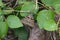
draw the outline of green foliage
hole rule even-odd
[[[24,11],[20,13],[22,17],[23,16],[26,16],[31,13],[35,13],[36,14],[38,10],[37,8],[36,10],[36,6],[34,2],[25,2],[22,6],[21,11]]]
[[[59,37],[60,35],[60,28],[58,28],[59,30]]]
[[[60,4],[60,0],[48,0],[50,1],[46,0],[40,0],[47,6],[54,6],[56,4]]]
[[[4,18],[1,14],[0,16],[0,21],[1,23],[4,19]]]
[[[54,20],[50,20],[44,23],[44,29],[48,31],[54,31],[58,29],[57,25]]]
[[[48,0],[50,1],[46,0],[41,0],[45,5],[49,7],[53,7],[55,10],[55,12],[59,14],[60,12],[60,0]]]
[[[49,31],[53,31],[57,29],[57,26],[55,22],[54,21],[54,12],[50,10],[42,10],[44,11],[40,11],[37,16],[37,22],[40,28],[44,28],[44,29]]]
[[[21,5],[19,5],[15,7],[15,10],[21,10]]]
[[[0,7],[3,7],[4,5],[2,2],[2,0],[0,0]]]
[[[37,2],[34,0],[35,1],[29,0],[17,0],[17,4],[19,4],[15,7],[6,6],[6,4],[3,4],[2,0],[0,0],[0,38],[3,38],[6,34],[8,30],[8,27],[13,29],[14,27],[15,29],[16,34],[17,32],[18,40],[27,40],[27,34],[24,28],[20,28],[24,26],[23,25],[21,21],[22,18],[28,16],[30,14],[36,15],[37,16],[33,18],[37,18],[34,20],[38,20],[37,21],[39,28],[49,31],[54,31],[58,29],[58,25],[56,25],[60,22],[55,23],[57,22],[54,21],[54,17],[55,13],[60,14],[60,0],[41,0],[42,3],[38,2]],[[39,11],[38,9],[40,6],[41,5],[45,7],[45,11],[44,9]],[[39,5],[38,7],[38,3],[40,3]],[[51,9],[53,8],[56,10]]]
[[[23,26],[23,25],[17,16],[13,15],[11,15],[7,17],[7,20],[6,20],[10,28],[18,28]]]
[[[5,10],[0,9],[0,15],[6,15],[10,14],[14,11],[11,7],[10,10],[7,10],[3,9]]]
[[[54,5],[54,6],[56,13],[60,14],[60,4],[58,4]]]
[[[28,0],[17,0],[18,4],[21,4],[27,1]]]
[[[27,40],[28,34],[24,27],[20,27],[22,28],[14,29],[15,36],[16,35],[18,38],[18,40]]]
[[[6,34],[8,30],[8,26],[6,22],[0,22],[0,38],[3,38]]]
[[[3,14],[2,10],[0,10],[0,15]]]

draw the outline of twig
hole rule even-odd
[[[31,12],[29,11],[25,11],[21,10],[23,11],[17,10],[2,10],[5,11],[10,11],[21,12]]]
[[[57,27],[60,21],[60,17],[57,23]]]
[[[38,5],[38,0],[36,0],[36,10]]]
[[[48,7],[43,4],[38,2],[38,3],[47,9],[50,9]]]

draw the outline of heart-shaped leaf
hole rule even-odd
[[[45,30],[48,30],[48,31],[53,31],[57,29],[57,24],[54,21],[51,22],[51,21],[48,20],[54,20],[54,12],[50,10],[44,10],[39,12],[37,16],[37,22],[39,26],[39,28],[44,28]],[[50,30],[50,28],[53,28]],[[52,27],[52,25],[54,26]],[[52,23],[53,22],[53,24]],[[48,27],[46,28],[46,27]],[[49,29],[49,30],[48,30]]]

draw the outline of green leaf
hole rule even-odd
[[[23,12],[22,11],[20,15],[24,17],[28,16],[30,14],[27,12],[25,13]]]
[[[7,22],[10,28],[18,28],[23,26],[23,25],[17,16],[13,15],[11,15],[7,17]]]
[[[14,29],[14,32],[17,37],[18,35],[18,40],[27,40],[28,36],[28,34],[26,30],[24,29],[26,28],[20,27],[22,28]]]
[[[44,29],[49,31],[53,31],[58,29],[58,27],[54,20],[49,20],[43,24],[45,25]]]
[[[0,15],[4,14],[3,13],[3,12],[0,8]]]
[[[54,0],[54,6],[56,4],[60,4],[60,0]]]
[[[17,3],[20,4],[26,2],[26,0],[17,0]]]
[[[60,14],[60,4],[56,4],[54,5],[55,11],[56,13]]]
[[[49,6],[53,5],[54,1],[55,0],[48,0],[50,1],[46,0],[41,0],[45,5]]]
[[[49,31],[53,30],[51,31],[56,30],[55,28],[58,26],[55,26],[56,24],[57,23],[53,22],[54,25],[53,24],[54,28],[54,29],[52,27],[52,23],[52,22],[48,20],[54,20],[54,12],[50,10],[43,10],[39,12],[37,16],[37,22],[39,26],[39,28],[44,28],[46,31],[47,29],[45,29],[47,26],[48,25],[49,25],[48,28],[49,30],[51,27],[52,29],[47,31]]]
[[[21,11],[22,11],[24,12],[20,12],[21,17],[22,16],[26,16],[30,13],[35,13],[36,14],[38,10],[38,8],[36,8],[36,4],[33,2],[25,2],[22,6]]]
[[[44,10],[40,11],[37,15],[37,19],[44,19],[45,21],[45,19],[49,20],[50,19],[54,19],[54,12],[50,10]]]
[[[0,21],[1,23],[4,19],[4,18],[1,14],[0,16]]]
[[[0,38],[2,38],[7,34],[8,28],[7,23],[5,22],[0,22]]]
[[[19,5],[15,7],[15,10],[21,10],[21,5]]]
[[[0,0],[0,6],[3,7],[3,5],[2,0]]]
[[[56,4],[60,4],[60,0],[40,0],[47,6],[52,6]]]

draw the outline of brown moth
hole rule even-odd
[[[29,28],[29,31],[28,32],[29,32],[29,37],[28,40],[45,40],[45,31],[39,28],[37,24],[36,25],[32,14],[31,14],[21,20],[24,25],[28,25],[28,27],[31,27],[31,28]],[[32,28],[32,29],[31,29]]]

